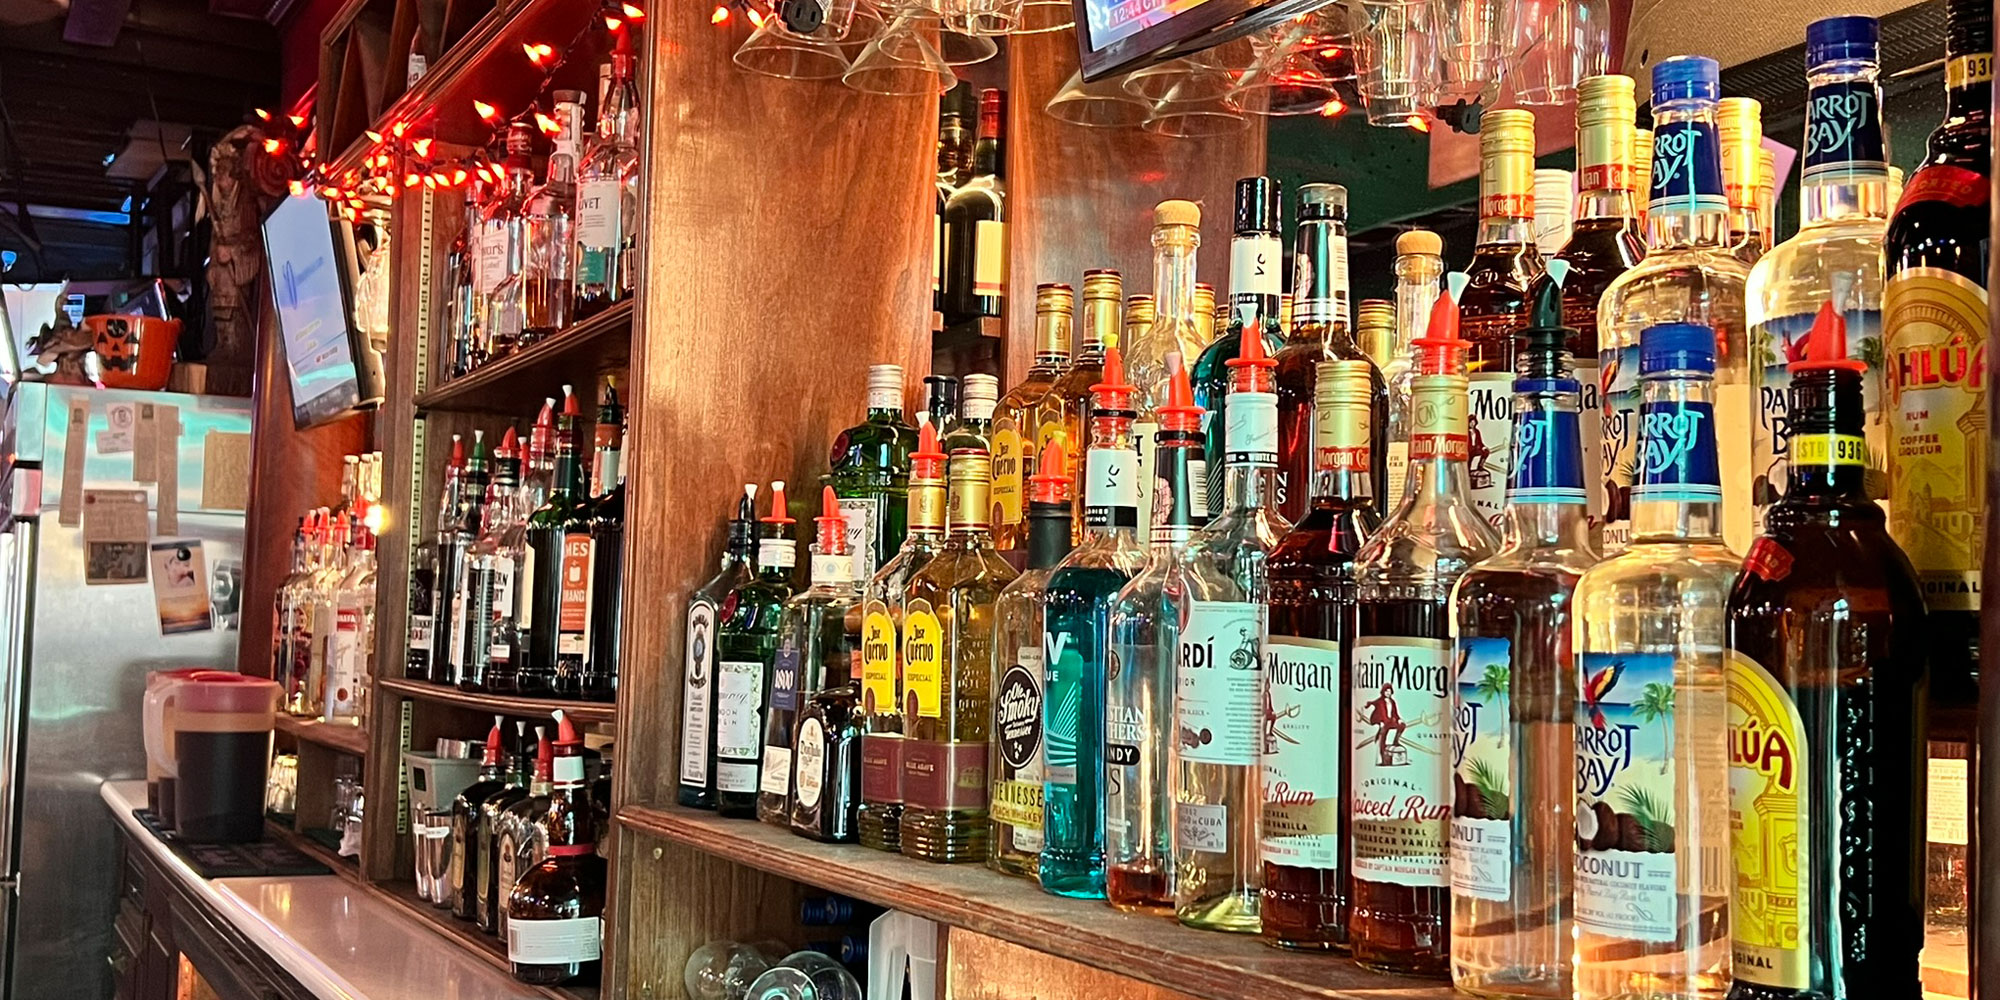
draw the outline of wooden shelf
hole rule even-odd
[[[280,713],[275,720],[275,729],[300,741],[330,747],[343,753],[366,757],[369,738],[366,727],[332,723]]]
[[[411,881],[371,882],[367,889],[450,938],[472,953],[492,963],[503,971],[509,970],[504,943],[495,936],[481,932],[472,922],[456,919],[448,909],[441,909],[417,895],[415,883]],[[521,989],[526,993],[561,1000],[598,1000],[599,991],[597,987],[551,988],[522,985]]]
[[[570,719],[583,723],[609,723],[616,719],[616,706],[610,703],[564,699],[522,697],[462,691],[454,687],[405,678],[386,678],[377,681],[378,687],[410,698],[508,716],[545,718],[554,710],[561,708]]]
[[[1441,982],[1383,975],[1360,969],[1343,956],[1282,953],[1250,937],[1192,930],[1164,918],[1118,912],[1101,903],[1045,895],[1032,883],[1000,875],[979,865],[934,865],[851,845],[822,844],[758,822],[720,818],[713,813],[677,807],[626,806],[617,814],[620,824],[740,864],[1200,997],[1229,1000],[1448,1000],[1459,995]]]
[[[633,302],[628,299],[521,351],[480,367],[464,377],[452,379],[418,394],[414,400],[419,410],[474,410],[515,414],[535,412],[538,398],[559,395],[561,384],[573,384],[580,400],[595,400],[594,382],[602,371],[625,366],[629,353]]]

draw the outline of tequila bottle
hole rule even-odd
[[[1044,599],[1053,570],[1071,550],[1068,462],[1058,441],[1051,441],[1041,454],[1036,475],[1030,478],[1026,569],[1002,591],[996,602],[997,630],[993,678],[991,829],[987,865],[1005,874],[1032,878],[1038,875],[1038,857],[1043,847],[1045,755],[1046,737],[1043,716],[1045,662]]]
[[[1081,296],[1081,321],[1077,331],[1077,345],[1072,366],[1057,379],[1051,392],[1062,401],[1062,441],[1067,455],[1076,460],[1086,451],[1094,386],[1103,380],[1106,346],[1116,343],[1121,330],[1122,302],[1122,276],[1116,270],[1096,269],[1085,273]],[[1073,486],[1071,499],[1073,544],[1081,542],[1083,524],[1082,491],[1083,461],[1076,461],[1070,470]]]
[[[1409,476],[1404,498],[1356,558],[1359,619],[1348,687],[1350,730],[1346,746],[1355,748],[1348,798],[1353,893],[1349,925],[1350,949],[1356,961],[1369,969],[1444,976],[1449,952],[1447,843],[1451,802],[1448,707],[1450,667],[1449,596],[1460,575],[1497,548],[1497,538],[1471,501],[1466,469],[1469,433],[1463,339],[1458,339],[1457,303],[1450,293],[1436,298],[1427,335],[1414,341]],[[1464,276],[1452,275],[1452,293],[1463,288]]]
[[[900,549],[906,529],[904,500],[907,491],[911,452],[917,444],[916,431],[903,417],[904,372],[898,364],[871,365],[867,377],[867,414],[864,422],[839,433],[830,452],[828,482],[836,493],[848,535],[845,545],[854,563],[852,579],[866,581]]]
[[[759,791],[764,731],[781,618],[786,602],[792,595],[792,579],[796,562],[796,541],[793,535],[794,519],[788,515],[784,481],[771,483],[770,513],[757,523],[756,576],[735,586],[721,601],[727,611],[715,628],[714,725],[708,748],[713,763],[715,809],[724,817],[753,818]],[[746,503],[754,488],[746,483]]]
[[[858,651],[859,610],[862,589],[854,576],[847,527],[831,486],[822,488],[822,513],[816,517],[811,587],[786,601],[780,622],[764,729],[760,787],[755,807],[757,820],[779,826],[791,826],[796,761],[794,755],[798,718],[807,700],[822,689],[831,662],[838,660],[845,666]]]
[[[1728,97],[1717,102],[1717,138],[1720,146],[1722,177],[1729,210],[1727,243],[1732,253],[1747,266],[1754,266],[1770,247],[1770,234],[1764,229],[1758,189],[1763,135],[1760,101],[1743,97]]]
[[[962,451],[949,457],[947,537],[943,550],[910,581],[905,597],[903,646],[904,680],[903,813],[900,820],[900,851],[907,856],[936,862],[974,862],[986,858],[988,826],[988,748],[991,701],[990,677],[996,626],[995,603],[1000,591],[1018,574],[994,551],[988,529],[991,464],[986,452]]]
[[[1218,470],[1228,449],[1225,441],[1229,428],[1225,411],[1233,384],[1231,363],[1242,353],[1241,340],[1246,331],[1254,331],[1264,339],[1264,354],[1274,353],[1284,346],[1279,321],[1283,253],[1281,242],[1282,193],[1280,183],[1272,177],[1257,176],[1236,181],[1230,279],[1229,316],[1225,332],[1201,348],[1189,372],[1196,405],[1204,407],[1205,468]],[[1210,476],[1206,509],[1219,512],[1223,504],[1223,476]]]
[[[1570,264],[1559,257],[1549,263],[1548,281],[1537,284],[1529,326],[1520,332],[1514,402],[1516,447],[1502,547],[1459,578],[1452,605],[1452,798],[1450,866],[1452,889],[1451,974],[1457,989],[1483,997],[1568,999],[1572,926],[1570,900],[1575,692],[1571,643],[1571,600],[1578,578],[1595,560],[1583,467],[1581,385],[1574,375],[1569,347],[1578,333],[1562,322]]]
[[[1389,399],[1384,463],[1386,490],[1382,509],[1393,512],[1406,496],[1409,461],[1412,387],[1417,373],[1411,344],[1426,331],[1445,274],[1440,237],[1426,230],[1411,230],[1397,237],[1394,260],[1396,339],[1391,360],[1383,368]]]
[[[1275,510],[1277,440],[1274,362],[1266,353],[1266,343],[1253,326],[1238,339],[1242,353],[1228,364],[1234,377],[1226,437],[1224,506],[1195,539],[1184,591],[1169,594],[1169,605],[1178,620],[1174,743],[1175,915],[1186,926],[1243,933],[1260,932],[1262,869],[1260,855],[1262,792],[1257,761],[1263,744],[1267,698],[1265,669],[1270,555],[1290,526]]]
[[[1646,329],[1638,348],[1644,386],[1631,544],[1585,572],[1574,592],[1577,702],[1575,736],[1574,996],[1579,1000],[1639,996],[1684,1000],[1720,998],[1730,983],[1730,790],[1726,747],[1725,618],[1728,593],[1741,561],[1723,542],[1726,502],[1718,461],[1714,378],[1717,344],[1713,328],[1703,323],[1665,323]]]
[[[637,268],[638,209],[636,185],[639,163],[641,118],[629,32],[620,32],[610,64],[610,77],[600,104],[595,138],[587,145],[578,173],[575,213],[574,287],[573,304],[577,319],[587,318],[629,295]]]
[[[1116,597],[1107,622],[1112,653],[1106,679],[1105,813],[1106,897],[1112,906],[1129,911],[1172,913],[1174,894],[1172,734],[1180,618],[1170,599],[1188,593],[1195,506],[1206,503],[1205,487],[1192,474],[1201,467],[1205,442],[1186,369],[1175,364],[1166,401],[1156,409],[1161,429],[1155,434],[1155,508],[1145,564]]]
[[[1511,109],[1488,112],[1481,121],[1480,224],[1473,257],[1467,268],[1469,282],[1459,302],[1463,336],[1468,342],[1469,430],[1467,476],[1476,509],[1497,531],[1505,519],[1505,503],[1512,458],[1512,415],[1515,333],[1525,324],[1529,286],[1545,267],[1533,233],[1534,205],[1533,187],[1534,121],[1532,112]]]
[[[1028,374],[1001,399],[995,411],[991,441],[993,476],[991,492],[994,513],[993,538],[998,551],[1010,551],[1025,545],[1027,529],[1024,504],[1028,464],[1054,439],[1067,451],[1072,445],[1063,438],[1062,400],[1052,389],[1069,364],[1073,322],[1074,292],[1067,284],[1038,284],[1035,301],[1035,354]]]
[[[745,484],[716,575],[695,590],[686,609],[683,642],[680,761],[677,800],[683,806],[715,810],[725,782],[720,773],[719,707],[723,694],[718,670],[720,621],[727,597],[754,579],[753,546],[757,545],[754,517],[755,484]],[[743,793],[740,754],[728,783],[734,792]],[[760,710],[766,684],[760,659],[756,693]],[[756,752],[749,770],[754,777]],[[756,732],[761,750],[761,725]],[[783,514],[781,505],[773,512]]]
[[[525,215],[526,256],[524,261],[525,311],[522,343],[530,343],[552,334],[571,324],[574,289],[573,253],[574,233],[575,173],[583,125],[583,93],[571,90],[558,90],[553,93],[554,119],[558,126],[548,160],[546,181],[528,197]]]

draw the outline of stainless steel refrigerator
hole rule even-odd
[[[116,834],[97,791],[100,781],[145,776],[141,715],[146,675],[153,670],[200,666],[235,669],[250,413],[246,399],[27,384],[13,388],[0,440],[7,467],[0,493],[5,532],[0,538],[0,636],[4,637],[4,671],[0,671],[0,965],[0,994],[15,1000],[72,1000],[110,996],[108,963],[120,865]],[[161,534],[162,491],[177,499],[178,525]],[[209,606],[206,626],[198,613],[204,592]],[[72,428],[75,414],[88,414],[83,427]]]

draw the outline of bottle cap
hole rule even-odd
[[[1534,113],[1524,109],[1498,109],[1484,112],[1480,119],[1479,132],[1482,156],[1489,157],[1497,153],[1513,153],[1524,152],[1533,156],[1534,133]]]
[[[997,88],[987,88],[982,91],[980,97],[980,109],[981,129],[983,134],[997,136],[1000,124],[1004,121],[1005,101],[1005,92]]]
[[[1867,366],[1864,361],[1848,357],[1847,326],[1845,317],[1836,310],[1832,300],[1823,303],[1804,341],[1787,346],[1787,353],[1790,358],[1788,368],[1791,373],[1819,370],[1831,370],[1865,373]]]
[[[1041,283],[1036,286],[1036,313],[1056,312],[1065,313],[1071,312],[1074,304],[1074,291],[1070,285],[1063,283]]]
[[[1363,299],[1356,306],[1356,324],[1357,330],[1378,326],[1394,327],[1395,319],[1395,307],[1393,301],[1378,299]]]
[[[1281,183],[1274,178],[1266,176],[1255,176],[1239,179],[1235,186],[1234,233],[1241,235],[1256,233],[1277,234],[1282,230]]]
[[[574,394],[572,385],[565,383],[562,387],[563,393],[561,415],[573,418],[580,416],[580,410],[578,402]]]
[[[455,468],[462,468],[466,461],[466,452],[463,440],[461,435],[454,433],[451,438],[452,443],[449,466]]]
[[[815,517],[816,542],[820,555],[848,555],[845,538],[845,519],[840,511],[833,487],[823,486],[821,514]]]
[[[774,481],[771,483],[770,514],[760,519],[761,523],[777,525],[790,525],[796,522],[789,515],[784,481]],[[749,497],[754,497],[755,485],[746,483],[746,503],[750,502]]]
[[[1203,408],[1195,404],[1188,372],[1181,357],[1176,353],[1170,357],[1166,402],[1156,408],[1160,429],[1187,432],[1199,431]]]
[[[582,741],[573,724],[564,711],[560,709],[552,710],[552,716],[557,724],[557,732],[555,742],[557,746],[580,747]]]
[[[1195,202],[1175,199],[1160,202],[1156,207],[1154,226],[1199,226],[1201,219],[1201,210]]]
[[[1067,456],[1060,440],[1052,437],[1045,445],[1041,453],[1035,474],[1029,477],[1031,502],[1049,504],[1067,504],[1070,498],[1071,478],[1067,470]]]
[[[482,766],[498,766],[504,754],[503,738],[503,720],[501,716],[495,714],[494,723],[487,736],[482,756]]]
[[[1860,60],[1873,63],[1879,60],[1879,25],[1874,17],[1849,15],[1823,18],[1809,22],[1806,30],[1807,68],[1811,69],[1832,62],[1844,60]]]
[[[1719,65],[1715,60],[1704,56],[1683,55],[1666,58],[1653,66],[1652,77],[1653,103],[1657,105],[1680,100],[1696,99],[1713,102],[1719,98]]]
[[[1545,283],[1540,283],[1533,289],[1534,297],[1529,306],[1527,321],[1529,327],[1574,330],[1565,326],[1562,317],[1563,293],[1566,279],[1572,268],[1570,261],[1560,258],[1552,258],[1547,263],[1545,271],[1550,280]]]
[[[1250,332],[1240,338],[1241,347],[1238,357],[1226,359],[1225,363],[1233,372],[1231,392],[1270,392],[1272,388],[1272,372],[1277,366],[1276,360],[1269,356],[1263,336]]]
[[[1127,381],[1121,353],[1116,347],[1106,348],[1102,380],[1091,387],[1093,398],[1093,413],[1131,414],[1132,410],[1132,399],[1137,390]]]
[[[998,401],[999,390],[997,377],[989,374],[977,373],[965,375],[962,382],[962,409],[966,417],[977,420],[990,419]]]
[[[903,391],[904,383],[904,374],[902,366],[894,364],[878,364],[869,367],[866,378],[866,385],[871,400],[879,393],[892,393],[900,400]]]
[[[1366,360],[1329,359],[1321,361],[1316,367],[1315,380],[1315,402],[1322,405],[1359,406],[1371,406],[1373,399],[1373,365]]]
[[[1578,128],[1605,122],[1617,122],[1629,124],[1636,118],[1636,82],[1631,77],[1618,74],[1609,74],[1588,77],[1579,82],[1577,89],[1578,99]]]
[[[1417,229],[1404,232],[1398,236],[1395,245],[1395,254],[1399,256],[1420,255],[1441,256],[1442,250],[1441,238],[1435,233],[1427,230]]]
[[[919,440],[918,448],[911,456],[912,465],[909,479],[914,482],[936,482],[942,480],[945,474],[946,455],[942,450],[935,428],[926,420],[919,424],[918,436]]]
[[[1472,345],[1459,336],[1460,316],[1454,285],[1461,291],[1464,286],[1462,272],[1454,272],[1445,293],[1436,296],[1424,336],[1413,338],[1412,344],[1418,351],[1418,373],[1422,375],[1464,375],[1464,353]]]
[[[1299,204],[1297,214],[1299,220],[1345,220],[1348,216],[1348,191],[1343,185],[1326,183],[1314,183],[1301,186],[1298,191]]]
[[[1082,297],[1087,302],[1093,300],[1106,300],[1123,304],[1122,274],[1114,269],[1092,269],[1085,272],[1083,283]]]
[[[1649,327],[1642,331],[1640,367],[1642,376],[1661,372],[1687,370],[1713,373],[1716,360],[1716,335],[1714,330],[1704,325],[1687,323],[1669,323]]]
[[[1154,298],[1151,294],[1133,294],[1126,299],[1124,322],[1128,330],[1136,327],[1149,326],[1157,321],[1157,310]]]

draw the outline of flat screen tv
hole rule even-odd
[[[305,429],[355,409],[379,405],[382,395],[381,361],[353,320],[353,292],[359,277],[353,230],[347,223],[330,218],[325,202],[309,193],[284,199],[263,222],[268,274],[291,388],[295,425]]]
[[[1330,0],[1073,0],[1083,79],[1090,81],[1197,52],[1281,22],[1286,19],[1325,5]]]

